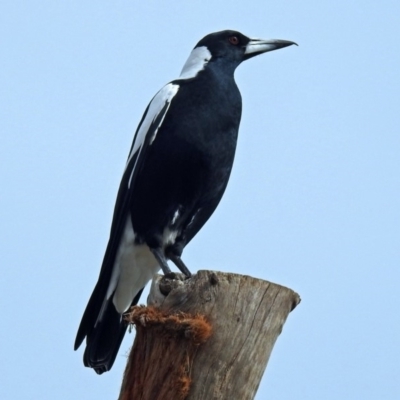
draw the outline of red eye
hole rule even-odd
[[[239,41],[238,37],[234,36],[230,36],[232,37],[229,37],[229,42],[234,45],[236,45],[240,42]]]

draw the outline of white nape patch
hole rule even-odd
[[[150,144],[153,142],[169,108],[171,101],[177,93],[180,85],[169,83],[162,88],[153,98],[150,103],[148,109],[146,116],[140,126],[134,139],[134,143],[126,164],[126,169],[136,152],[140,152],[147,135],[150,127],[157,117],[159,117],[161,112],[166,104],[168,104],[164,111],[159,125],[153,133],[153,135],[150,139]],[[130,187],[132,176],[136,166],[133,166],[128,185]],[[139,159],[139,153],[136,161]]]
[[[157,261],[147,245],[143,244],[135,244],[135,234],[132,227],[131,216],[128,215],[125,227],[114,264],[112,275],[106,297],[108,300],[114,291],[113,303],[119,313],[125,312],[130,306],[134,298],[137,294],[152,278],[158,271],[160,267]]]
[[[196,77],[199,72],[203,70],[212,57],[210,52],[207,47],[203,46],[194,49],[191,53],[183,68],[181,73],[179,79],[188,79]]]

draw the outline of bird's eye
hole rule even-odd
[[[234,45],[237,45],[239,42],[239,40],[237,36],[233,36],[229,37],[229,42]]]

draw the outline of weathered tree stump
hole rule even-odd
[[[275,342],[290,311],[294,309],[300,301],[300,297],[292,290],[276,284],[246,276],[228,273],[208,271],[200,271],[189,280],[173,280],[158,276],[154,279],[148,301],[148,307],[134,307],[128,315],[127,320],[135,326],[137,332],[125,372],[119,400],[229,400],[249,400],[254,398]]]

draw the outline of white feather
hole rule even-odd
[[[191,53],[183,68],[179,79],[188,79],[196,77],[198,73],[204,69],[206,65],[210,60],[212,56],[209,50],[205,46],[201,46],[194,49]]]
[[[106,301],[113,295],[112,300],[116,310],[120,313],[127,311],[136,295],[152,278],[159,271],[160,267],[152,252],[146,244],[139,244],[135,243],[135,233],[132,227],[131,216],[128,215],[124,231],[119,246],[114,264],[111,278],[106,297]],[[178,232],[167,228],[163,231],[163,248],[174,243]],[[99,316],[99,321],[102,316],[102,310]]]
[[[135,234],[133,230],[130,215],[128,216],[124,232],[122,236],[113,268],[112,275],[108,289],[106,299],[109,299],[114,292],[113,302],[118,312],[123,313],[128,309],[137,293],[151,280],[153,276],[160,268],[157,261],[147,245],[135,243]]]
[[[171,224],[172,225],[174,225],[176,221],[180,214],[180,209],[178,206],[178,208],[175,212],[172,219]]]
[[[156,135],[160,127],[169,108],[171,102],[173,98],[177,93],[180,85],[169,83],[162,88],[154,97],[151,101],[148,108],[147,113],[139,128],[135,137],[133,146],[128,158],[126,165],[126,169],[136,152],[139,152],[137,159],[138,161],[140,152],[151,125],[160,114],[166,104],[167,104],[167,108],[164,110],[164,114],[161,116],[161,120],[159,125],[154,132],[152,138],[150,138],[150,145],[154,140]],[[135,167],[135,165],[132,169],[131,175],[127,186],[130,187],[131,181]]]

